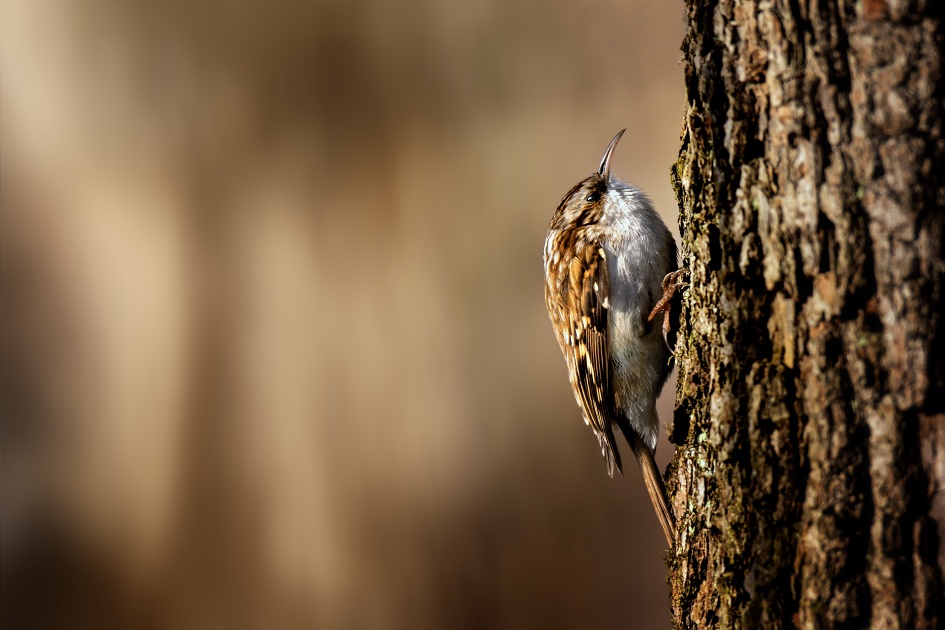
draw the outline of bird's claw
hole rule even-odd
[[[662,330],[665,342],[671,353],[673,353],[673,349],[668,342],[668,335],[671,329],[670,320],[670,302],[678,289],[688,286],[689,282],[678,279],[688,274],[688,269],[683,268],[666,275],[662,281],[661,286],[663,291],[663,295],[653,308],[648,317],[648,321],[652,321],[658,313],[664,312],[664,320],[662,326]]]

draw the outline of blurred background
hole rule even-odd
[[[581,419],[544,308],[541,251],[551,213],[569,187],[594,170],[615,131],[629,127],[615,155],[615,173],[646,190],[675,232],[677,219],[668,173],[678,150],[684,98],[679,48],[684,29],[683,3],[660,0],[610,1],[277,0],[273,2],[3,0],[0,7],[0,291],[2,295],[2,581],[5,628],[669,628],[663,535],[627,448],[627,476],[609,480],[596,441]],[[661,418],[670,421],[673,383],[661,401]],[[663,436],[658,456],[662,468],[671,455]]]

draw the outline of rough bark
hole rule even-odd
[[[885,1],[689,0],[685,55],[688,98],[680,156],[673,173],[680,208],[684,263],[691,273],[679,324],[677,410],[670,436],[678,450],[668,474],[668,486],[678,520],[679,542],[669,558],[673,616],[676,627],[935,627],[945,624],[942,575],[945,563],[945,393],[943,386],[943,233],[945,229],[945,143],[943,139],[943,8],[937,0]]]

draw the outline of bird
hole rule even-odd
[[[662,330],[651,321],[658,311],[667,308],[668,290],[676,288],[676,241],[647,196],[639,189],[613,176],[611,166],[614,150],[626,130],[617,133],[605,151],[597,171],[570,188],[554,211],[544,244],[545,300],[553,329],[565,359],[572,389],[585,421],[598,440],[610,476],[623,469],[615,437],[615,427],[620,429],[638,462],[649,495],[670,547],[675,539],[675,525],[663,481],[653,457],[660,427],[655,402],[671,370],[670,352]]]

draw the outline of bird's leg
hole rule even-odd
[[[670,273],[665,276],[661,284],[663,295],[651,311],[648,317],[648,321],[652,321],[660,311],[665,312],[662,327],[664,340],[669,348],[668,335],[671,329],[670,322],[670,303],[676,291],[681,288],[688,286],[688,282],[679,279],[681,277],[687,275],[689,271],[686,267]],[[673,352],[671,346],[669,351]]]

